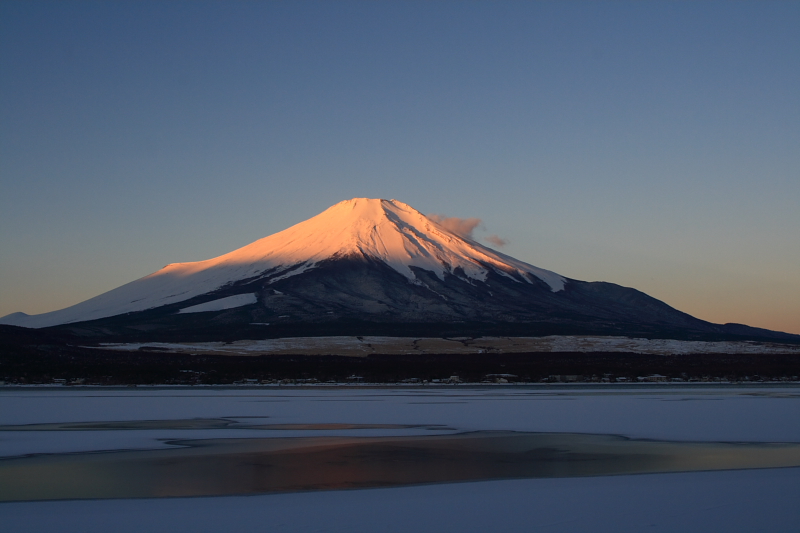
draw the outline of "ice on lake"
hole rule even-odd
[[[67,498],[80,498],[78,479],[88,486],[99,460],[113,466],[116,458],[164,458],[202,450],[210,457],[213,446],[233,446],[243,454],[302,443],[318,445],[317,460],[331,464],[331,450],[360,467],[358,479],[391,479],[399,470],[410,483],[355,490],[324,490],[356,486],[331,484],[297,492],[239,496],[125,499],[104,499],[0,503],[0,518],[14,531],[256,531],[758,531],[795,531],[800,515],[800,468],[753,468],[797,464],[790,462],[765,464],[763,451],[796,449],[800,439],[800,387],[739,387],[730,385],[710,387],[532,387],[366,388],[0,389],[0,462],[6,465],[53,464],[68,458],[72,469],[61,470],[61,482],[75,480],[76,491]],[[595,454],[598,443],[639,447],[629,457],[655,452],[690,456],[693,467],[649,467],[640,470],[608,469],[608,457]],[[156,486],[199,487],[204,482],[177,470]],[[134,486],[147,476],[135,468],[111,477],[116,487]],[[566,456],[584,458],[570,463],[567,474],[535,475]],[[463,449],[468,440],[493,462],[492,470]],[[753,463],[711,463],[730,453],[740,460],[746,448]],[[399,443],[414,443],[414,454],[395,455],[386,451]],[[525,460],[508,466],[509,452],[528,451]],[[438,457],[447,457],[451,467],[437,479]],[[327,469],[328,480],[345,479],[347,470]],[[229,481],[249,475],[239,461]],[[709,472],[697,460],[697,449],[707,452]],[[76,459],[93,464],[88,470],[74,470]],[[363,476],[381,465],[382,475]],[[96,499],[115,495],[110,492],[88,495]],[[401,469],[387,468],[400,457]],[[282,464],[309,465],[305,459]],[[46,468],[39,475],[57,478]]]

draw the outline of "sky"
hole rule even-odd
[[[800,2],[435,2],[179,2],[16,2],[0,0],[0,316],[19,310],[31,314],[64,308],[153,272],[167,264],[213,258],[305,220],[339,201],[355,197],[394,198],[441,217],[480,218],[474,237],[517,258],[574,279],[612,282],[638,289],[698,318],[800,333],[800,30]]]

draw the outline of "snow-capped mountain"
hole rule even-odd
[[[532,283],[537,279],[546,282],[553,292],[563,290],[566,279],[554,273],[534,267],[454,234],[406,204],[395,200],[356,198],[338,203],[315,217],[217,258],[198,262],[169,264],[157,272],[65,309],[33,316],[17,313],[1,318],[2,323],[37,328],[96,319],[145,310],[185,301],[244,280],[262,279],[271,284],[306,272],[329,260],[357,256],[383,262],[415,284],[423,283],[414,274],[414,267],[432,272],[442,281],[446,275],[454,275],[466,280],[485,281],[490,270],[519,282]]]
[[[36,328],[79,323],[84,330],[155,335],[189,329],[240,331],[239,335],[251,335],[253,327],[266,335],[277,334],[288,325],[301,332],[312,325],[327,324],[329,334],[337,325],[358,323],[389,324],[396,329],[408,324],[473,324],[460,329],[470,329],[475,324],[513,324],[522,333],[582,332],[603,333],[670,331],[718,332],[720,326],[698,320],[638,291],[606,283],[588,283],[570,279],[512,258],[450,231],[408,205],[395,200],[357,198],[338,203],[317,216],[217,258],[196,262],[171,264],[154,273],[66,309],[30,316],[18,312],[0,319],[0,323]]]

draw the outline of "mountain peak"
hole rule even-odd
[[[532,282],[531,275],[545,281],[554,292],[563,289],[565,281],[563,277],[516,260],[449,231],[407,204],[396,200],[356,198],[338,203],[312,218],[218,258],[203,262],[182,264],[182,269],[195,265],[206,267],[219,264],[252,266],[249,277],[274,267],[285,272],[281,279],[298,274],[328,259],[353,255],[359,255],[384,262],[413,282],[416,278],[412,266],[434,272],[442,280],[446,274],[454,275],[459,268],[466,277],[484,281],[489,267],[516,280]]]

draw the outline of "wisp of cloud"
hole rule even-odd
[[[476,227],[480,226],[483,221],[479,218],[472,217],[470,218],[448,217],[437,214],[429,214],[427,217],[446,229],[460,236],[472,239],[474,238],[473,233]]]
[[[495,234],[493,234],[486,237],[485,240],[489,243],[499,248],[507,245],[509,241],[500,237]]]
[[[447,217],[443,215],[435,214],[429,214],[427,217],[448,230],[460,236],[465,237],[470,239],[474,239],[474,230],[482,225],[482,219],[475,217],[467,218],[451,217]],[[502,238],[495,234],[492,234],[485,238],[487,242],[496,247],[502,247],[508,244],[507,240]]]

